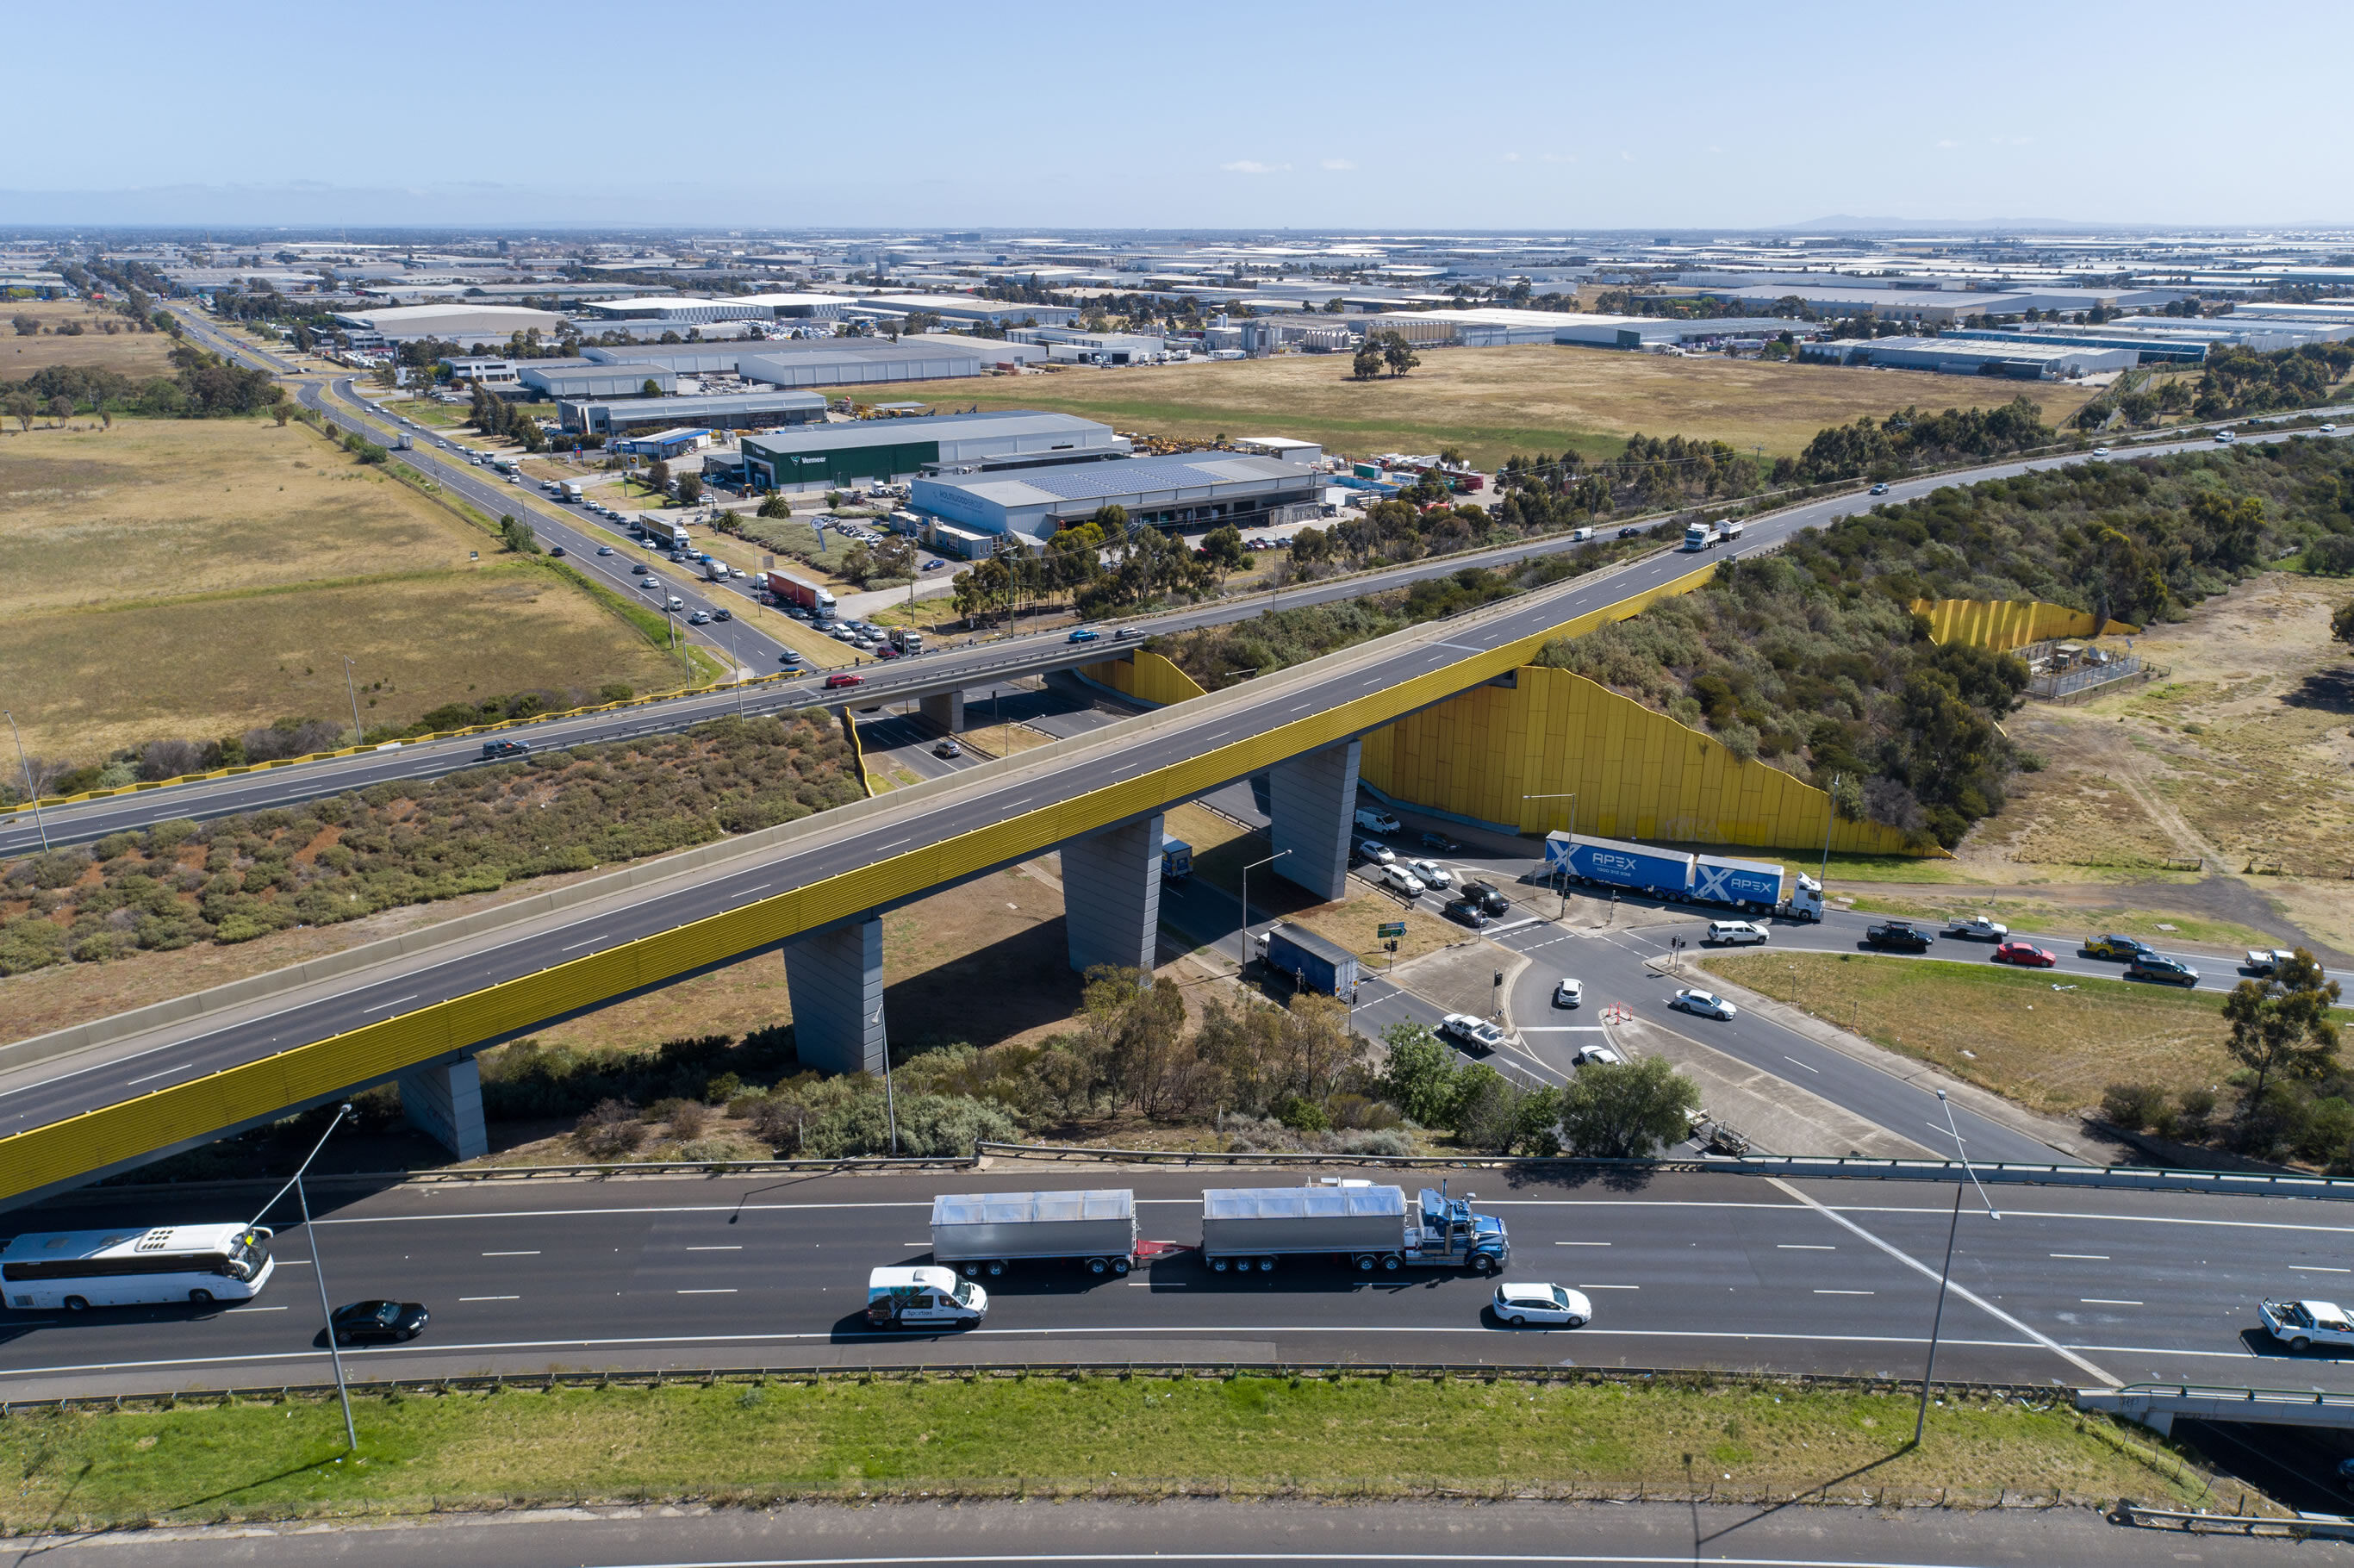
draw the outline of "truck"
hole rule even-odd
[[[2294,1351],[2304,1351],[2317,1344],[2327,1347],[2354,1347],[2354,1322],[2343,1308],[2325,1300],[2264,1300],[2260,1305],[2260,1318],[2267,1332]]]
[[[1733,906],[1747,913],[1773,912],[1781,902],[1784,869],[1780,864],[1755,862],[1705,853],[1693,855],[1691,895],[1696,902]]]
[[[1193,865],[1190,843],[1164,833],[1161,843],[1161,874],[1168,881],[1182,881],[1190,876]]]
[[[1353,821],[1358,828],[1373,833],[1395,833],[1402,831],[1403,824],[1395,815],[1379,808],[1360,808],[1354,810]]]
[[[492,460],[492,465],[496,471],[505,474],[517,472],[518,465],[516,460],[511,457],[503,455],[495,457]]]
[[[1636,844],[1556,831],[1547,835],[1546,860],[1548,873],[1583,883],[1639,892],[1657,896],[1681,899],[1690,894],[1693,856],[1688,853],[1663,851]]]
[[[1776,913],[1786,918],[1819,923],[1824,917],[1825,902],[1821,884],[1812,876],[1800,873],[1796,877],[1792,892],[1776,908]]]
[[[896,627],[889,630],[888,639],[890,645],[905,656],[919,655],[924,650],[923,635],[920,629]]]
[[[1742,521],[1731,519],[1721,520],[1714,525],[1720,542],[1728,544],[1738,540],[1743,536],[1745,525]]]
[[[827,590],[770,568],[763,573],[763,579],[770,593],[781,603],[795,605],[811,611],[815,618],[822,620],[833,619],[836,608],[835,598]]]
[[[689,545],[690,535],[685,524],[652,517],[640,519],[641,526],[647,536],[660,547],[673,549],[685,549]]]
[[[1500,1272],[1510,1258],[1509,1234],[1501,1219],[1472,1211],[1469,1195],[1455,1199],[1442,1190],[1422,1189],[1411,1208],[1398,1186],[1331,1178],[1306,1187],[1208,1189],[1203,1194],[1203,1255],[1214,1272],[1273,1269],[1278,1257],[1344,1258],[1358,1273],[1394,1272],[1408,1266],[1465,1268],[1483,1276]]]
[[[969,1277],[1002,1275],[1015,1261],[1073,1261],[1093,1275],[1126,1275],[1133,1268],[1138,1251],[1135,1198],[1131,1189],[936,1195],[930,1229],[934,1262]]]
[[[1680,547],[1682,551],[1696,553],[1712,548],[1719,543],[1720,536],[1714,528],[1705,524],[1695,522],[1687,526]]]
[[[2296,953],[2289,949],[2246,949],[2243,967],[2246,971],[2259,977],[2270,977],[2296,959]]]
[[[724,581],[731,576],[731,569],[726,563],[705,554],[701,558],[701,569],[705,581]]]
[[[2008,938],[2008,927],[1982,914],[1964,919],[1949,921],[1942,933],[1946,938],[2000,942]]]
[[[1263,957],[1270,968],[1291,978],[1298,988],[1330,994],[1345,1001],[1353,1000],[1359,979],[1357,957],[1306,929],[1288,924],[1274,927],[1258,939]]]
[[[576,504],[579,503],[586,498],[582,485],[576,482],[564,482],[560,487],[560,499],[567,503]]]

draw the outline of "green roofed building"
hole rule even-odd
[[[1007,410],[971,414],[835,422],[748,435],[741,440],[746,481],[755,490],[843,487],[935,472],[972,473],[1126,457],[1131,442],[1100,423],[1063,414]]]

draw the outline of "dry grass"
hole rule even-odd
[[[960,733],[960,738],[976,749],[991,757],[1002,758],[1053,743],[1055,737],[1023,724],[1008,723],[997,725],[975,726]]]
[[[42,323],[40,334],[18,337],[10,327],[0,338],[0,380],[21,380],[36,371],[53,366],[76,366],[110,370],[139,379],[174,374],[167,355],[178,341],[163,332],[139,332],[122,313],[78,301],[16,302],[0,309],[0,319],[29,314]],[[79,322],[85,330],[79,335],[54,335],[55,327]],[[102,324],[111,322],[123,329],[110,335]]]
[[[1483,467],[1511,454],[1575,449],[1595,456],[1611,455],[1631,433],[1713,439],[1775,455],[1796,454],[1820,428],[1915,404],[1931,409],[2002,402],[2024,391],[2056,422],[2089,399],[2088,390],[2054,384],[1982,384],[1928,374],[1708,358],[1681,358],[1545,345],[1425,351],[1422,366],[1405,378],[1354,382],[1345,355],[1290,355],[1268,359],[941,382],[895,389],[909,399],[998,408],[1042,408],[1100,418],[1120,429],[1185,440],[1276,433],[1320,441],[1333,452],[1427,451],[1455,444]]]
[[[2215,997],[2120,980],[2062,979],[1994,966],[1855,955],[1752,953],[1705,956],[1701,967],[1737,984],[1787,1002],[1794,996],[1802,1010],[2041,1111],[2065,1114],[2097,1104],[2105,1086],[2126,1081],[2159,1084],[2170,1092],[2219,1086],[2233,1065],[2223,1049],[2228,1032]]]
[[[1418,908],[1407,909],[1395,899],[1352,880],[1347,897],[1330,904],[1317,903],[1309,893],[1259,867],[1250,876],[1250,900],[1255,930],[1275,917],[1294,921],[1360,956],[1368,965],[1389,963],[1375,929],[1380,923],[1400,921],[1408,927],[1395,957],[1398,963],[1470,939],[1469,933]],[[1241,867],[1266,855],[1264,837],[1204,807],[1189,803],[1172,808],[1165,816],[1165,832],[1192,846],[1195,878],[1240,897]]]

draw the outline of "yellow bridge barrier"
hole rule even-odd
[[[1138,648],[1123,658],[1081,667],[1079,674],[1145,704],[1161,707],[1206,694],[1205,690],[1181,668],[1161,654]]]
[[[2003,652],[2056,638],[2093,638],[2105,634],[2138,635],[2140,627],[2112,619],[2105,621],[2088,612],[2042,601],[1914,600],[1909,607],[1930,620],[1932,641],[1939,644],[1960,643]]]

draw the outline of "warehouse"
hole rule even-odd
[[[1044,326],[1067,326],[1077,321],[1081,313],[1076,308],[987,300],[962,294],[879,294],[845,302],[843,315],[899,320],[912,314],[929,314],[955,326],[984,323],[998,326],[1026,324]]]
[[[604,319],[659,322],[678,326],[706,324],[725,321],[760,320],[774,319],[772,308],[745,300],[718,300],[681,297],[641,296],[584,303],[583,313]]]
[[[1127,456],[1131,443],[1099,423],[1063,414],[1007,410],[985,413],[837,423],[776,435],[748,437],[743,440],[748,482],[756,490],[836,487],[908,477],[937,468],[978,472],[1002,468],[1099,461]]]
[[[654,428],[668,428],[684,423],[709,428],[759,430],[825,420],[825,399],[817,394],[779,390],[747,394],[628,398],[609,401],[561,400],[558,404],[559,421],[567,431],[610,436]]]
[[[634,365],[658,367],[675,375],[735,374],[739,358],[747,352],[761,352],[767,345],[755,342],[721,344],[670,344],[642,347],[620,347],[583,344],[581,353],[584,360],[601,365]]]
[[[571,400],[644,397],[646,383],[652,382],[663,396],[677,392],[677,373],[661,366],[630,362],[608,364],[545,361],[518,363],[517,375],[523,385],[550,399]]]
[[[969,530],[1042,544],[1061,527],[1087,522],[1102,505],[1116,504],[1125,509],[1132,522],[1174,529],[1201,528],[1225,523],[1250,526],[1290,521],[1295,507],[1313,509],[1304,514],[1321,515],[1322,474],[1271,458],[1199,453],[1022,470],[1018,471],[917,478],[911,488],[912,509]]]
[[[619,454],[639,456],[667,461],[673,461],[700,450],[713,440],[713,431],[698,427],[680,427],[632,437],[620,437],[608,441],[606,450]]]
[[[743,378],[785,387],[810,387],[979,376],[982,373],[981,357],[970,349],[916,335],[895,343],[877,339],[832,338],[769,343],[741,354],[737,371]]]
[[[552,340],[568,326],[566,318],[554,313],[519,307],[463,304],[440,304],[361,310],[337,313],[335,319],[346,328],[371,333],[391,343],[439,338],[466,346],[504,345],[514,334],[536,330],[542,337]]]
[[[1953,337],[1893,337],[1871,340],[1829,340],[1799,345],[1801,357],[1820,362],[2021,379],[2058,379],[2134,367],[2139,356],[2135,349],[2121,347],[2094,347],[2018,339],[1998,342]]]
[[[1045,346],[1050,359],[1056,362],[1121,366],[1156,361],[1166,352],[1165,340],[1156,335],[1114,333],[1093,333],[1064,327],[1008,328],[1007,338],[1021,343]]]

